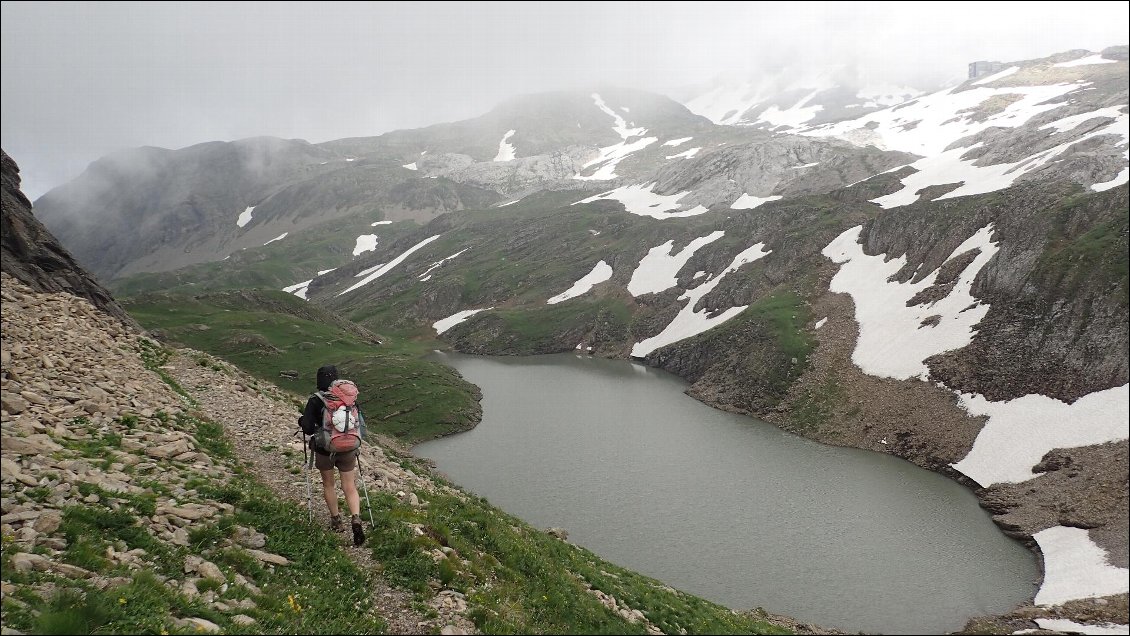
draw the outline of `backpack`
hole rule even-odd
[[[359,449],[364,432],[364,420],[357,405],[358,389],[351,380],[334,380],[327,391],[320,391],[313,394],[323,402],[322,417],[322,425],[315,434],[315,444],[330,455],[353,452]]]

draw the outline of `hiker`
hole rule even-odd
[[[331,364],[318,368],[316,378],[318,391],[310,397],[298,422],[304,434],[310,437],[309,445],[314,454],[314,464],[321,474],[324,498],[331,516],[331,530],[343,532],[344,528],[339,508],[334,475],[334,467],[338,469],[345,498],[350,513],[354,545],[360,546],[365,540],[360,517],[360,501],[356,480],[359,450],[340,453],[332,453],[317,442],[320,430],[324,427],[326,398],[338,377],[337,368]]]

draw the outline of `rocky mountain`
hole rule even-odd
[[[363,166],[383,166],[399,188],[439,186],[482,195],[477,205],[461,197],[457,213],[416,215],[416,223],[391,223],[396,209],[329,197],[321,204],[271,208],[283,220],[301,207],[312,231],[238,253],[222,269],[203,264],[177,271],[176,278],[136,277],[119,283],[140,291],[171,282],[183,290],[223,288],[238,277],[277,280],[288,258],[296,258],[284,287],[371,330],[438,339],[463,352],[509,355],[577,351],[641,361],[674,372],[692,383],[688,393],[722,409],[754,415],[820,441],[892,453],[970,485],[1004,530],[1044,556],[1045,578],[1027,616],[1127,621],[1129,409],[1128,164],[1130,81],[1124,46],[1011,63],[955,86],[890,105],[818,110],[828,118],[798,117],[788,127],[754,125],[774,109],[804,111],[823,91],[799,106],[787,92],[712,121],[662,97],[613,89],[517,99],[476,120],[318,145],[317,152],[348,158],[277,191],[357,178]],[[234,244],[236,208],[198,234],[229,247],[211,251],[213,261]],[[38,202],[56,222],[69,216],[53,191]],[[273,217],[263,217],[264,237],[283,230]],[[183,251],[183,237],[160,249]],[[126,263],[117,272],[150,269]]]
[[[320,502],[311,503],[298,475],[307,469],[293,423],[301,404],[296,397],[204,352],[170,349],[75,294],[34,289],[7,271],[36,271],[24,253],[6,251],[0,289],[3,298],[0,427],[0,532],[3,538],[0,617],[4,633],[296,633],[322,629],[338,633],[408,633],[552,632],[564,625],[576,631],[626,633],[781,633],[779,623],[802,629],[811,627],[760,611],[743,616],[614,565],[566,541],[563,529],[539,530],[432,476],[432,472],[393,441],[373,432],[361,451],[368,537],[364,546],[344,545],[340,534],[327,532],[328,516]],[[562,608],[547,612],[541,596],[529,590],[559,594]],[[518,559],[538,566],[529,574],[504,565]]]
[[[683,90],[685,96],[681,101],[693,112],[709,119],[717,124],[749,127],[777,132],[794,132],[819,125],[857,117],[872,112],[909,101],[927,92],[922,89],[879,82],[867,83],[846,70],[839,72],[822,72],[813,76],[786,69],[774,75],[764,75],[751,79],[718,79],[708,85]]]
[[[24,284],[39,292],[66,292],[86,299],[101,310],[130,325],[137,326],[133,320],[117,303],[105,288],[77,264],[70,254],[32,213],[31,204],[20,190],[19,168],[13,159],[0,149],[0,173],[2,180],[2,191],[0,195],[0,211],[2,222],[2,270]]]
[[[518,98],[477,119],[369,138],[349,139],[314,145],[299,140],[257,139],[202,144],[177,151],[149,148],[126,151],[100,159],[76,180],[44,195],[36,203],[36,213],[65,244],[73,245],[80,263],[110,279],[136,273],[169,271],[191,264],[221,261],[242,250],[307,234],[316,224],[335,219],[425,222],[445,212],[505,205],[530,193],[546,190],[580,190],[623,201],[637,191],[669,201],[657,213],[739,202],[744,197],[825,191],[911,160],[907,154],[855,147],[842,141],[801,138],[773,139],[758,131],[716,126],[665,97],[636,91],[603,89],[603,93],[556,93]]]

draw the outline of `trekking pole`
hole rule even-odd
[[[312,507],[312,490],[310,474],[310,461],[305,434],[303,437],[304,460],[306,489],[308,505],[308,514],[311,524],[314,520],[314,515]],[[302,431],[296,431],[296,435]]]
[[[367,504],[370,518],[371,527],[375,529],[375,523],[372,510],[371,502],[365,485],[361,468],[360,453],[359,450],[357,454],[358,464],[358,478],[363,492],[365,496],[366,504]]]

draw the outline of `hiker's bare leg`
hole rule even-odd
[[[332,468],[329,470],[320,470],[322,481],[324,498],[328,508],[330,515],[335,517],[339,515],[338,500],[335,485],[334,472]]]
[[[360,502],[356,482],[357,471],[355,469],[349,471],[341,472],[342,489],[345,495],[345,499],[351,515],[359,515],[360,511]]]

